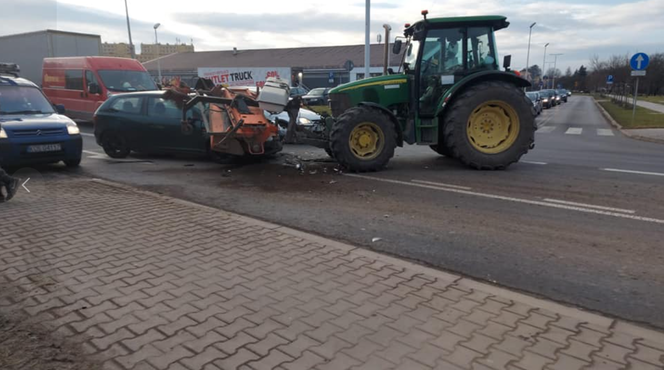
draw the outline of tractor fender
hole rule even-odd
[[[439,117],[444,114],[447,108],[458,94],[467,88],[477,83],[494,80],[507,82],[522,88],[530,87],[532,84],[525,79],[509,72],[497,71],[485,71],[470,75],[464,78],[451,87],[442,97],[435,115]]]
[[[360,106],[365,106],[377,109],[381,111],[387,115],[394,125],[397,136],[397,146],[403,147],[403,133],[402,128],[397,118],[392,111],[385,107],[379,104],[371,102],[362,102],[357,105]]]

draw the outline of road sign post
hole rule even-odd
[[[633,104],[632,127],[634,124],[636,111],[638,91],[639,81],[639,76],[645,76],[646,72],[645,70],[649,63],[649,57],[647,54],[639,52],[632,56],[630,60],[630,65],[632,69],[631,74],[632,77],[636,77],[635,88],[633,100]]]

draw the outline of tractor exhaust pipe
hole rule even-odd
[[[383,75],[387,75],[388,74],[389,62],[389,58],[390,52],[389,48],[390,44],[390,36],[391,26],[388,24],[384,24],[383,26],[385,29],[385,37],[384,58],[384,64]]]

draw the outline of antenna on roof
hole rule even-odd
[[[236,47],[233,47],[233,55],[237,55],[238,53],[238,51]]]

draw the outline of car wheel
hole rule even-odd
[[[119,159],[126,158],[130,153],[130,149],[126,140],[123,135],[115,132],[109,132],[102,135],[101,145],[104,151],[109,157]]]
[[[81,161],[81,157],[78,157],[78,158],[64,161],[65,165],[70,168],[75,168],[80,166]]]

